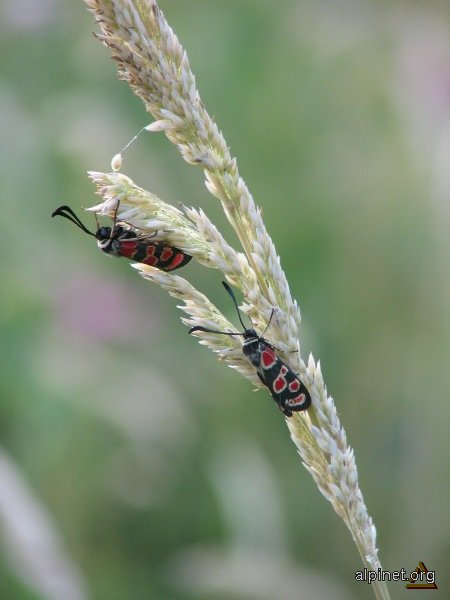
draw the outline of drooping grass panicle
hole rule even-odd
[[[367,511],[358,482],[358,475],[352,449],[348,444],[332,398],[327,393],[319,363],[310,356],[306,365],[302,360],[300,341],[300,310],[292,297],[274,245],[265,228],[260,211],[239,174],[236,161],[231,155],[222,134],[206,110],[199,96],[187,56],[154,0],[85,0],[100,28],[99,38],[110,48],[121,78],[126,80],[156,120],[148,129],[163,132],[178,148],[186,161],[203,169],[208,190],[221,201],[225,213],[242,245],[243,252],[234,251],[202,210],[188,208],[183,211],[166,206],[153,195],[139,188],[123,175],[90,173],[105,203],[93,209],[110,215],[120,199],[119,217],[134,226],[167,235],[172,242],[198,259],[200,263],[220,269],[230,284],[241,290],[244,301],[242,306],[259,332],[263,331],[274,307],[276,311],[266,336],[282,353],[283,360],[297,373],[310,392],[313,404],[309,410],[286,419],[291,435],[305,467],[311,474],[319,489],[348,527],[357,546],[365,566],[370,569],[381,567],[376,546],[376,530]],[[190,326],[197,325],[222,331],[237,331],[210,302],[182,277],[137,263],[136,267],[142,276],[158,284],[184,303],[181,307],[189,316],[184,322]],[[241,338],[197,331],[202,343],[219,354],[222,359],[261,388],[255,370],[242,353]],[[389,598],[386,584],[375,580],[371,586],[378,598]]]

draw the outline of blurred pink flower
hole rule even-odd
[[[133,287],[127,288],[125,283],[120,284],[114,281],[82,272],[72,274],[66,281],[61,283],[55,299],[55,311],[61,328],[68,332],[100,341],[118,342],[127,344],[134,343],[136,339],[141,343],[160,328],[161,315],[159,310],[151,301],[144,307],[138,298]]]

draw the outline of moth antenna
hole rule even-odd
[[[197,331],[201,331],[209,333],[214,333],[223,335],[234,336],[242,336],[245,334],[243,333],[225,332],[211,329],[200,326],[195,326],[190,329],[188,333],[190,334]]]
[[[116,207],[114,211],[113,218],[113,224],[111,228],[110,236],[110,240],[114,239],[113,238],[114,231],[116,227],[117,218],[118,208],[119,210],[120,201],[118,201]]]
[[[264,330],[259,337],[259,339],[263,338],[264,335],[268,329],[270,325],[270,324],[275,312],[275,308],[272,308],[271,314],[268,322]]]
[[[72,222],[77,226],[83,231],[89,235],[95,237],[96,233],[89,231],[83,223],[70,207],[66,205],[62,205],[55,210],[52,214],[52,218],[56,216],[61,216],[67,219]]]
[[[241,312],[238,306],[238,304],[235,296],[233,291],[226,281],[222,281],[222,283],[225,289],[232,299],[233,302],[236,308],[240,322],[244,330],[247,330],[247,327],[245,326],[241,317]]]
[[[114,211],[113,218],[113,228],[115,228],[117,220],[117,215],[120,203],[120,201],[118,201],[116,207]]]

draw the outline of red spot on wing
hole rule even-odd
[[[183,261],[185,257],[183,253],[179,251],[175,256],[171,263],[164,268],[169,271],[170,270],[176,269]]]
[[[147,258],[153,257],[155,252],[156,246],[153,244],[149,244],[146,249],[146,252]]]
[[[306,395],[303,393],[291,399],[289,399],[289,407],[295,407],[303,405],[306,401]]]
[[[276,363],[277,359],[277,357],[274,351],[270,348],[266,348],[262,351],[261,358],[261,362],[264,369],[267,369],[271,367]]]
[[[158,262],[158,261],[157,257],[153,256],[147,256],[142,262],[147,265],[152,266],[156,266]]]
[[[168,247],[164,247],[164,248],[160,255],[160,260],[164,262],[168,261],[172,256],[173,254],[173,250],[172,248],[167,246]]]
[[[289,390],[292,392],[297,392],[300,388],[301,383],[300,382],[298,379],[294,379],[289,385]]]
[[[280,371],[282,375],[286,375],[288,371],[288,368],[284,365],[283,365],[280,370]]]
[[[137,242],[135,241],[123,241],[121,242],[120,243],[120,252],[121,256],[128,258],[133,258],[133,254],[135,253],[137,246]]]
[[[273,385],[273,389],[276,393],[280,393],[281,392],[286,388],[287,384],[285,377],[279,375],[274,381]]]

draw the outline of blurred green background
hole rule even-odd
[[[1,600],[164,599],[237,600],[373,598],[369,585],[354,582],[354,573],[363,567],[349,533],[301,465],[281,416],[267,393],[253,394],[251,386],[188,336],[175,302],[135,274],[125,261],[101,256],[94,241],[66,222],[49,219],[53,209],[66,202],[78,211],[97,202],[85,171],[109,169],[110,158],[151,118],[124,83],[118,81],[108,52],[91,34],[96,25],[81,1],[3,0],[0,6],[1,224],[1,301],[0,596]],[[438,597],[448,597],[449,521],[450,321],[449,232],[450,210],[450,9],[447,2],[269,0],[161,0],[161,7],[188,52],[204,103],[218,123],[264,216],[303,314],[303,353],[320,358],[326,382],[355,452],[363,494],[376,526],[383,568],[412,571],[420,560],[437,573]],[[142,135],[125,155],[122,171],[169,202],[203,207],[232,243],[236,241],[216,201],[204,189],[202,173],[186,164],[162,134]],[[183,273],[235,321],[231,304],[220,286],[221,274],[190,264]],[[393,599],[405,596],[404,585],[390,585]],[[90,214],[81,215],[90,228],[95,224]]]

